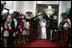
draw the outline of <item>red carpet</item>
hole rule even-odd
[[[17,42],[16,47],[62,47],[60,42],[58,42],[60,43],[49,40],[43,40],[39,39],[37,40],[36,40],[32,42],[27,43],[25,44],[21,42],[22,43],[18,43]]]
[[[26,47],[59,47],[61,46],[49,40],[36,40],[32,42],[27,45]]]

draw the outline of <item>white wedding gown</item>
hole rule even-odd
[[[41,30],[41,39],[47,39],[46,30],[46,25],[45,27],[46,23],[46,22],[43,18],[40,22]]]

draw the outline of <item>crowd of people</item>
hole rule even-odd
[[[45,40],[46,38],[50,38],[50,34],[52,30],[54,34],[54,32],[57,28],[58,31],[58,29],[61,30],[65,30],[68,34],[69,38],[71,35],[71,30],[70,32],[71,27],[71,23],[70,18],[67,17],[66,13],[62,13],[62,15],[61,15],[63,19],[59,27],[57,27],[57,23],[58,25],[57,20],[57,19],[53,17],[55,16],[50,14],[53,14],[53,11],[52,13],[48,12],[47,13],[47,14],[44,12],[38,15],[38,14],[34,17],[33,13],[29,11],[28,11],[24,14],[22,14],[19,12],[2,7],[5,5],[3,4],[2,3],[1,10],[1,35],[2,45],[5,47],[11,47],[16,46],[13,44],[22,42],[27,43],[25,42],[31,41],[35,39],[37,38],[35,37],[37,37],[39,33],[41,34],[40,32],[46,32],[45,35],[47,32],[47,36],[48,37],[44,36]],[[42,27],[43,27],[41,31],[38,32],[39,29],[40,31],[40,27],[38,30],[39,24],[41,28]],[[44,33],[41,33],[43,34],[42,37],[43,38]],[[51,16],[48,17],[49,14]],[[54,37],[55,39],[56,34]],[[70,37],[69,40],[67,41],[70,41]],[[44,15],[41,15],[42,14]],[[39,23],[40,22],[42,23]],[[45,31],[44,30],[45,28]]]
[[[3,40],[5,45],[6,44],[5,47],[7,44],[6,44],[6,40],[8,40],[8,39],[11,40],[10,42],[12,42],[12,43],[9,44],[9,45],[13,43],[12,41],[13,41],[14,38],[18,40],[18,39],[21,40],[24,39],[25,40],[26,39],[27,41],[28,39],[26,39],[26,38],[28,38],[28,36],[30,32],[30,18],[28,18],[34,16],[32,15],[32,12],[26,12],[26,15],[23,14],[20,14],[19,12],[15,12],[16,11],[10,10],[9,11],[5,9],[2,11],[1,17],[3,18],[1,19],[2,23],[1,24],[2,33],[3,35],[2,36],[3,36]],[[26,36],[25,39],[21,37],[25,35]],[[16,38],[15,38],[16,35]],[[27,16],[28,16],[28,17]],[[21,38],[21,39],[20,39]]]
[[[34,21],[34,16],[32,12],[28,11],[24,14],[26,15],[20,13],[20,12],[15,11],[10,9],[4,8],[4,5],[7,4],[3,2],[2,4],[1,2],[1,17],[0,15],[1,19],[1,36],[2,46],[6,47],[13,46],[14,46],[15,43],[19,43],[22,42],[27,43],[25,42],[31,41],[37,38],[34,38],[38,35],[36,34],[37,32],[37,22]]]

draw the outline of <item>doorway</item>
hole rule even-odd
[[[48,5],[49,5],[53,6],[51,7],[55,9],[54,15],[57,16],[57,20],[58,20],[59,10],[59,5],[57,4],[36,4],[36,10],[37,14],[43,11],[43,9],[48,7]],[[39,35],[38,33],[39,38],[41,38],[42,40],[41,33],[42,35],[41,31],[41,27],[39,26],[38,30],[40,31],[38,31]],[[47,33],[46,32],[46,34],[47,34]]]

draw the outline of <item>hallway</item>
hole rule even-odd
[[[0,15],[1,19],[1,45],[0,47],[71,47],[71,17],[70,19],[71,13],[71,1],[1,1],[1,17]]]

